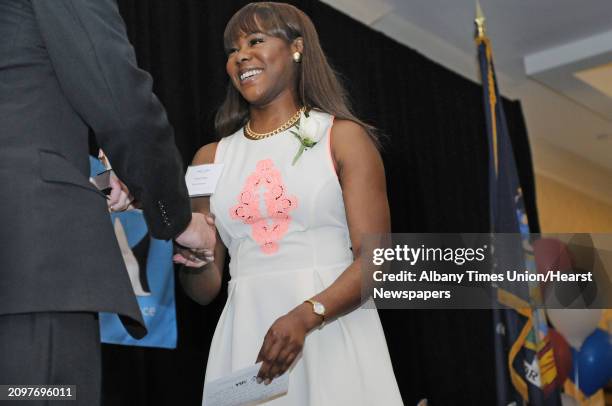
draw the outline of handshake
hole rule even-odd
[[[205,215],[201,213],[192,213],[192,217],[191,221],[185,230],[174,239],[177,246],[177,252],[173,257],[173,261],[188,267],[199,268],[204,266],[214,261],[214,251],[216,243],[216,229],[214,223],[214,216],[210,214]],[[138,205],[134,199],[126,185],[111,172],[108,181],[108,192],[107,201],[108,207],[111,212],[123,211]],[[92,183],[98,187],[98,185],[92,179]]]
[[[173,257],[173,261],[188,267],[199,268],[204,266],[214,261],[214,250],[216,243],[216,229],[214,225],[214,216],[211,214],[192,213],[192,219],[187,228],[179,235],[175,238],[175,242],[178,247],[177,252]]]

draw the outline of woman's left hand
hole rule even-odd
[[[263,364],[258,373],[258,382],[264,381],[267,385],[275,378],[285,373],[289,368],[297,357],[301,352],[304,344],[306,334],[314,327],[312,317],[315,316],[314,323],[316,323],[316,317],[307,306],[301,305],[285,315],[277,319],[268,330],[256,361],[256,363],[263,361]]]

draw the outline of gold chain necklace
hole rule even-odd
[[[258,140],[266,138],[280,133],[290,128],[296,124],[299,120],[302,113],[306,111],[306,107],[301,107],[297,112],[284,123],[279,127],[269,132],[263,133],[258,133],[252,130],[250,126],[250,119],[244,127],[244,132],[247,137],[254,140]]]

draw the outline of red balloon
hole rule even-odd
[[[546,274],[549,270],[556,271],[567,272],[572,269],[572,259],[566,244],[556,239],[550,238],[541,238],[541,239],[534,241],[532,245],[533,246],[536,268],[539,273]],[[541,283],[541,288],[542,294],[545,298],[546,294],[547,284]]]
[[[550,270],[566,272],[572,268],[572,259],[566,244],[556,239],[550,238],[542,238],[533,242],[533,246],[535,258],[536,266],[539,273],[545,273]]]
[[[572,367],[572,355],[570,347],[564,337],[553,328],[549,328],[548,333],[553,348],[555,363],[557,371],[556,386],[560,388],[562,387],[570,372]]]

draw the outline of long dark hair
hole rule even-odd
[[[352,113],[346,91],[340,82],[336,74],[329,64],[320,44],[317,32],[311,20],[304,12],[289,4],[272,2],[249,3],[233,15],[224,30],[224,46],[227,52],[240,36],[260,32],[285,40],[289,44],[299,37],[303,38],[304,48],[301,62],[298,66],[298,76],[297,91],[300,104],[310,109],[317,109],[332,115],[339,119],[346,119],[361,125],[378,145],[375,128],[361,121]],[[215,117],[215,130],[221,138],[232,134],[245,125],[249,117],[249,104],[229,81],[226,96]]]

